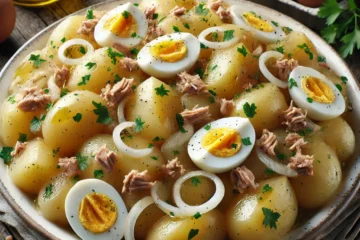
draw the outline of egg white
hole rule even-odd
[[[101,180],[95,179],[88,179],[77,182],[74,187],[72,187],[67,196],[65,202],[65,208],[66,216],[70,225],[74,231],[80,238],[88,240],[92,240],[107,239],[117,240],[122,238],[124,234],[124,228],[126,217],[128,214],[127,209],[124,202],[119,194],[112,186],[105,182]],[[78,214],[80,207],[81,201],[86,195],[94,192],[98,193],[105,194],[111,198],[115,203],[117,207],[118,212],[117,219],[113,226],[109,230],[102,233],[95,234],[85,229],[82,225],[79,218]]]
[[[94,37],[97,43],[102,46],[108,46],[112,47],[116,43],[117,43],[129,48],[133,47],[139,44],[146,35],[148,28],[148,23],[145,14],[137,7],[132,4],[133,3],[128,2],[127,4],[121,5],[106,13],[99,21],[94,30]],[[115,16],[123,13],[125,11],[129,12],[134,18],[137,22],[138,28],[137,37],[132,37],[124,38],[117,36],[109,30],[104,28],[104,24],[111,18]]]
[[[298,87],[289,87],[289,91],[292,98],[298,107],[308,111],[308,115],[307,116],[315,120],[322,121],[331,119],[341,115],[345,110],[346,107],[344,98],[333,82],[327,79],[324,75],[317,71],[311,68],[301,66],[297,66],[290,74],[289,79],[294,79]],[[335,94],[335,98],[334,102],[330,103],[324,103],[316,102],[315,100],[311,103],[307,102],[308,95],[304,92],[302,88],[301,81],[305,76],[312,76],[317,78],[327,83],[334,93]]]
[[[146,44],[140,51],[137,56],[137,59],[139,66],[144,72],[157,78],[168,78],[176,76],[179,72],[185,71],[189,69],[194,65],[197,60],[200,53],[200,42],[193,34],[180,32],[178,33],[174,33],[167,35],[162,36]],[[184,58],[176,62],[165,62],[155,57],[151,54],[150,49],[153,45],[155,45],[164,41],[168,41],[171,40],[183,40],[187,48],[187,52]]]
[[[272,32],[265,32],[257,29],[248,24],[242,17],[243,13],[252,11],[239,5],[234,5],[230,7],[230,13],[234,24],[238,25],[239,26],[248,31],[253,33],[255,38],[257,38],[261,41],[268,43],[273,43],[279,40],[280,40],[286,36],[285,32],[279,27],[273,24],[271,19],[262,17],[262,19],[267,21],[274,29],[274,31]]]
[[[193,162],[201,169],[209,172],[216,173],[222,173],[230,170],[238,166],[243,162],[244,162],[251,152],[254,146],[256,140],[256,136],[255,131],[251,123],[248,118],[234,117],[230,117],[226,118],[223,118],[210,123],[211,127],[209,131],[216,128],[222,128],[222,127],[234,129],[240,134],[241,138],[245,138],[249,137],[252,145],[245,145],[241,142],[241,147],[239,151],[235,155],[228,157],[218,157],[211,154],[207,149],[202,146],[202,141],[204,137],[208,132],[204,127],[197,131],[190,140],[188,144],[188,153]]]

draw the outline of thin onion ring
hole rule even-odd
[[[289,177],[297,177],[298,175],[298,173],[296,171],[285,165],[277,162],[272,159],[265,153],[259,148],[261,147],[256,146],[255,151],[256,149],[256,153],[260,161],[264,163],[267,167],[276,172],[279,174]]]
[[[136,221],[142,212],[149,206],[155,202],[151,196],[146,196],[137,202],[131,209],[127,216],[125,224],[125,240],[135,240],[135,233],[134,235]]]
[[[126,121],[125,115],[124,114],[124,110],[126,103],[129,99],[127,96],[126,98],[121,101],[118,106],[117,111],[118,122],[121,123]]]
[[[152,148],[139,149],[135,149],[128,146],[123,142],[120,135],[121,133],[124,129],[132,127],[135,123],[133,122],[123,122],[116,126],[113,132],[113,140],[117,148],[122,152],[131,157],[140,158],[140,157],[144,157],[150,154],[153,150]]]
[[[266,63],[270,58],[274,58],[278,60],[280,60],[284,58],[284,55],[276,51],[269,51],[262,53],[259,58],[259,67],[261,72],[264,76],[267,79],[272,83],[281,88],[286,88],[288,87],[288,83],[281,80],[274,76],[268,69],[266,65]]]
[[[238,36],[234,36],[231,40],[223,42],[212,42],[207,40],[206,37],[209,34],[215,32],[223,32],[225,31],[224,28],[220,27],[210,27],[212,28],[208,28],[201,32],[199,36],[198,37],[199,41],[205,45],[210,48],[217,49],[222,49],[227,48],[233,45],[239,41],[240,39],[240,37]]]
[[[215,174],[204,171],[192,171],[178,178],[173,187],[173,193],[174,201],[180,209],[186,209],[194,214],[198,212],[201,214],[205,214],[218,206],[218,205],[222,200],[224,196],[225,192],[225,188],[223,183],[219,177]],[[209,200],[202,204],[197,206],[193,206],[186,204],[183,200],[181,196],[181,187],[184,182],[189,179],[196,176],[203,176],[208,178],[214,182],[216,190],[212,197]]]
[[[162,153],[163,152],[169,149],[175,149],[178,147],[183,145],[184,144],[193,136],[194,132],[194,128],[191,124],[187,124],[182,127],[188,132],[182,133],[184,132],[179,131],[170,136],[166,142],[163,145],[161,149]]]
[[[82,62],[85,58],[85,57],[94,52],[94,47],[87,41],[83,39],[76,38],[67,41],[61,45],[58,51],[58,56],[59,58],[64,64],[69,65],[76,65]],[[64,55],[64,53],[66,50],[68,48],[74,45],[81,45],[86,47],[87,49],[87,51],[82,57],[74,59],[69,58]]]

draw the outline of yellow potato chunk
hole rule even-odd
[[[191,239],[198,240],[214,240],[225,239],[226,234],[225,229],[224,217],[222,213],[218,210],[215,209],[196,219],[194,217],[184,218],[172,218],[169,216],[165,216],[159,220],[156,224],[152,226],[147,235],[147,240],[156,240],[160,239],[165,240],[169,240],[188,239],[190,231],[198,231],[194,238]]]
[[[59,224],[63,226],[68,226],[69,224],[65,212],[65,199],[68,193],[74,184],[72,180],[68,178],[63,174],[59,174],[55,179],[44,185],[40,191],[38,196],[37,201],[41,215],[53,222]]]
[[[142,83],[136,88],[135,95],[127,102],[125,110],[125,116],[128,121],[135,121],[139,116],[144,123],[145,121],[144,130],[139,134],[150,141],[156,137],[167,139],[170,135],[178,130],[178,125],[176,121],[176,114],[181,112],[182,110],[180,99],[175,90],[168,85],[153,77],[151,77]]]
[[[230,239],[235,240],[263,240],[280,239],[290,230],[294,223],[298,212],[298,208],[295,194],[290,183],[286,177],[280,176],[259,182],[259,186],[256,191],[249,191],[243,194],[239,194],[234,200],[227,213],[227,228]],[[271,222],[277,226],[271,226],[269,225],[265,226],[263,221],[269,217],[269,211],[271,211],[278,216],[277,221]],[[269,189],[263,186],[271,187],[271,190],[263,192],[263,189]]]
[[[38,138],[29,142],[26,147],[21,154],[15,157],[9,167],[8,173],[15,185],[27,193],[34,195],[38,194],[42,186],[50,180],[54,176],[60,171],[57,168],[58,161],[57,157],[53,155],[52,148],[46,145],[43,139]]]
[[[182,96],[181,100],[183,105],[185,109],[192,109],[196,106],[200,107],[204,107],[209,106],[209,112],[211,115],[212,119],[217,119],[221,117],[220,112],[220,103],[211,100],[211,96],[204,94],[192,95],[186,94]]]
[[[168,16],[170,11],[177,6],[181,8],[181,7],[185,7],[186,9],[190,9],[196,4],[196,0],[183,0],[179,1],[175,0],[149,0],[145,1],[141,1],[140,5],[139,6],[143,11],[147,8],[155,7],[156,9],[156,13],[159,13],[158,20],[165,16]]]
[[[94,113],[96,108],[93,103],[101,103],[105,108],[106,105],[103,99],[97,94],[87,91],[76,91],[68,94],[59,100],[49,111],[42,125],[42,131],[46,144],[53,149],[59,149],[61,155],[71,156],[72,154],[76,153],[80,146],[89,138],[99,133],[103,132],[106,128],[106,124],[96,123],[99,116]],[[76,116],[81,116],[81,119],[76,121]]]
[[[258,66],[255,58],[253,58],[251,53],[246,48],[244,44],[240,43],[229,48],[217,50],[215,50],[207,66],[206,73],[204,78],[204,82],[208,85],[208,89],[214,91],[219,97],[228,99],[232,99],[235,94],[241,92],[243,88],[248,82],[248,76],[254,76],[258,69]],[[238,48],[241,49],[246,49],[247,53],[245,57],[242,53],[238,52]]]
[[[335,193],[340,185],[342,174],[341,166],[334,150],[321,140],[312,137],[312,141],[307,144],[303,154],[314,155],[314,160],[313,164],[314,176],[301,176],[290,179],[292,185],[294,189],[300,207],[307,208],[318,208],[325,204]]]
[[[269,130],[275,129],[277,127],[281,125],[283,112],[288,108],[288,106],[285,100],[284,96],[277,86],[271,83],[265,83],[260,85],[257,89],[253,88],[250,92],[244,92],[239,98],[235,100],[235,108],[231,114],[231,116],[248,117],[245,113],[250,111],[244,111],[244,107],[246,109],[247,102],[250,106],[254,103],[256,107],[255,111],[256,113],[252,118],[249,114],[249,119],[255,129],[257,136],[261,135],[263,129],[265,128]]]

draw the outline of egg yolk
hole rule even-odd
[[[253,27],[261,31],[266,32],[273,32],[274,30],[270,23],[269,23],[265,20],[261,19],[261,17],[251,12],[245,12],[247,13],[243,13],[243,17],[248,24]]]
[[[218,157],[229,157],[235,155],[240,150],[241,146],[241,137],[239,133],[235,130],[230,128],[216,128],[209,131],[204,137],[202,141],[202,146],[208,150],[212,154]]]
[[[322,103],[332,103],[335,99],[335,95],[333,91],[329,85],[326,82],[319,79],[315,77],[310,76],[306,76],[308,77],[303,78],[301,82],[303,91],[311,98],[315,101]]]
[[[182,59],[186,56],[187,51],[187,47],[183,40],[168,40],[167,41],[163,41],[154,45],[150,47],[150,53],[156,58],[158,58],[166,62],[176,62]]]
[[[93,233],[100,233],[104,232],[108,230],[113,226],[117,219],[117,207],[114,201],[108,196],[104,194],[94,193],[90,193],[83,198],[80,205],[79,213],[79,217],[80,221],[84,228]]]
[[[137,32],[137,28],[138,28],[136,20],[133,17],[129,12],[125,11],[121,14],[115,16],[107,20],[104,25],[104,28],[107,29],[117,36],[125,38],[131,36],[132,34]]]

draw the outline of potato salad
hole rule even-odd
[[[259,240],[280,239],[292,230],[295,224],[308,219],[307,212],[315,212],[335,195],[342,181],[342,171],[355,150],[355,135],[347,121],[351,107],[347,94],[347,76],[337,76],[328,65],[326,55],[319,54],[311,40],[304,34],[237,3],[215,0],[207,2],[191,0],[144,0],[138,3],[124,3],[106,12],[90,9],[83,15],[68,16],[54,29],[43,49],[33,51],[24,59],[15,72],[6,98],[1,105],[0,120],[1,158],[8,167],[8,175],[16,186],[34,200],[34,206],[44,218],[86,240],[110,239],[187,240]]]

